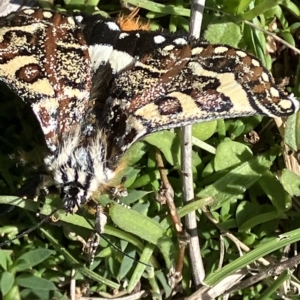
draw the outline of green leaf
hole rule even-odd
[[[253,157],[252,153],[249,147],[243,144],[237,142],[231,141],[226,141],[219,144],[216,150],[216,155],[214,161],[215,172],[216,171],[218,171],[227,169],[237,165],[245,161],[251,160]]]
[[[258,181],[258,183],[261,187],[264,192],[268,197],[271,201],[274,207],[276,208],[279,213],[282,213],[286,211],[291,208],[292,203],[291,202],[291,198],[285,191],[283,187],[271,171],[266,171],[263,175]]]
[[[300,125],[300,114],[299,112],[295,114],[294,114],[288,118],[286,124],[285,122],[285,127],[284,142],[291,148],[295,151],[299,151],[298,150],[300,147],[300,129],[299,131]]]
[[[229,13],[234,15],[239,14],[241,14],[248,6],[251,1],[252,3],[252,0],[227,0],[223,3],[224,6],[224,10]]]
[[[23,276],[18,276],[16,279],[16,284],[23,287],[28,288],[35,290],[45,290],[43,291],[55,290],[57,289],[54,284],[50,281],[33,275],[21,275]]]
[[[6,271],[2,273],[1,280],[1,291],[3,295],[6,295],[11,289],[14,283],[14,278],[13,274],[10,273]]]
[[[124,257],[119,268],[117,279],[120,281],[126,276],[136,262],[133,258],[136,256],[136,250],[133,249],[133,247],[131,247],[131,251],[128,251],[127,249],[126,254],[132,257],[125,256]],[[122,248],[122,251],[124,251],[124,248]]]
[[[242,18],[245,20],[251,20],[258,16],[263,14],[267,11],[278,5],[281,1],[282,0],[265,0],[263,1],[257,5],[252,9],[246,12],[242,15]]]
[[[202,141],[204,141],[208,139],[215,133],[217,126],[217,121],[215,120],[213,121],[205,122],[197,124],[194,124],[192,127],[192,135],[196,138]]]
[[[239,43],[242,36],[240,30],[240,26],[228,19],[228,21],[223,17],[221,23],[219,17],[214,20],[213,19],[211,24],[210,24],[205,32],[204,37],[207,40],[211,43],[221,43],[229,45],[235,47],[237,47]]]
[[[175,15],[179,15],[183,16],[190,17],[190,10],[182,7],[182,6],[169,5],[165,5],[157,3],[147,0],[127,0],[126,2],[135,6],[138,7],[146,9],[150,11],[167,14]]]
[[[293,1],[287,0],[283,0],[281,4],[283,6],[292,14],[297,18],[300,18],[300,12],[299,5],[292,2]]]
[[[132,291],[140,281],[143,274],[146,268],[146,265],[144,264],[148,264],[153,253],[155,249],[155,247],[153,244],[149,244],[149,242],[145,247],[141,255],[140,260],[141,263],[137,264],[132,276],[128,284],[128,288],[127,289],[130,294]]]
[[[287,169],[283,169],[281,177],[281,182],[283,186],[283,187],[289,194],[290,195],[296,196],[300,196],[300,176],[291,171]]]
[[[156,147],[161,151],[168,162],[173,165],[177,163],[178,163],[179,159],[180,148],[176,149],[176,150],[173,148],[174,144],[175,134],[169,131],[160,131],[162,132],[157,132],[146,137],[145,140],[148,143]]]
[[[13,264],[12,263],[12,261],[8,252],[4,250],[0,249],[0,266],[4,269],[2,270],[7,270],[9,265]]]
[[[272,159],[262,156],[258,156],[248,161],[243,163],[237,167],[233,169],[220,179],[208,186],[196,195],[200,198],[214,197],[215,201],[210,209],[214,210],[220,207],[228,201],[236,199],[244,193],[244,191],[254,184],[270,167],[272,163]]]
[[[48,258],[48,257],[54,253],[52,250],[44,249],[45,248],[40,248],[38,249],[32,250],[20,256],[17,260],[15,264],[16,270],[18,271],[22,271],[30,268],[42,262]]]
[[[272,206],[268,205],[261,206],[253,204],[249,202],[243,201],[238,205],[237,212],[236,211],[237,216],[236,218],[239,229],[240,232],[244,232],[251,229],[256,226],[260,224],[262,224],[278,218],[280,214],[275,210]],[[250,216],[249,212],[251,212]]]
[[[164,228],[160,224],[153,220],[147,217],[142,215],[136,211],[124,208],[123,206],[116,203],[112,203],[109,210],[109,214],[115,224],[124,230],[142,238],[143,239],[156,245],[164,238],[166,238],[166,232]],[[122,216],[122,218],[119,217]]]
[[[259,297],[256,297],[256,300],[274,299],[273,297],[277,292],[278,290],[282,288],[285,283],[286,282],[290,280],[292,274],[291,273],[289,269],[288,270],[284,270],[274,281],[272,280],[271,284],[268,284],[268,286]]]

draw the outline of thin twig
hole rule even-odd
[[[266,34],[266,35],[270,36],[276,40],[283,44],[292,50],[296,52],[294,53],[300,54],[300,50],[290,44],[275,34],[258,26],[251,22],[246,20],[243,21],[243,22],[248,25]]]
[[[192,129],[190,125],[182,128],[182,160],[183,196],[184,202],[194,201],[193,181],[192,172]],[[197,233],[196,213],[192,212],[186,216],[185,220],[186,226],[188,232],[191,236],[189,247],[189,251],[191,263],[193,277],[195,286],[199,286],[202,282],[205,277],[205,274],[201,254],[199,240]],[[205,4],[205,0],[194,0],[192,3],[191,15],[190,32],[190,36],[191,40],[195,39],[199,39],[200,35],[203,12]]]
[[[120,300],[136,300],[141,299],[147,296],[149,294],[145,291],[139,291],[137,293],[122,297],[118,297],[118,294],[116,297],[112,296],[108,298],[109,297],[81,297],[80,300],[110,300],[116,298],[118,298]]]
[[[167,204],[169,209],[171,218],[174,224],[178,239],[179,245],[178,257],[177,262],[175,269],[174,278],[171,280],[173,288],[181,279],[182,277],[182,272],[184,260],[184,255],[187,242],[186,236],[178,214],[176,206],[174,202],[174,191],[168,179],[161,154],[161,153],[157,148],[155,153],[156,157],[157,166],[159,171],[162,182],[162,186],[157,196],[159,201]]]
[[[279,275],[286,270],[294,267],[300,263],[300,254],[289,259],[274,265],[270,265],[267,269],[255,275],[250,278],[245,280],[229,289],[226,293],[231,293],[235,292],[252,285],[268,277],[275,276],[279,276]]]
[[[294,53],[300,54],[300,50],[287,42],[276,34],[262,28],[251,22],[247,20],[237,20],[237,24],[239,22],[243,22],[248,25],[254,28],[259,31],[260,31],[269,36],[273,38],[283,44],[290,49],[294,51],[296,52]],[[233,15],[212,7],[206,7],[206,9],[212,11],[226,15],[231,17],[235,17]]]
[[[70,288],[70,300],[76,300],[76,281],[75,276],[76,272],[75,269],[72,269],[71,271]]]

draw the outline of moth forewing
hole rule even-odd
[[[4,82],[26,102],[31,106],[41,126],[48,148],[52,153],[58,150],[62,135],[69,132],[74,124],[82,122],[83,115],[88,106],[88,102],[91,85],[91,69],[88,49],[81,30],[72,17],[50,11],[39,9],[28,9],[12,14],[11,18],[4,19],[0,32],[0,80]]]
[[[144,57],[118,75],[113,84],[105,109],[108,121],[107,126],[116,145],[124,151],[134,142],[143,136],[152,132],[210,120],[256,115],[266,115],[271,117],[291,115],[298,110],[299,104],[296,98],[277,87],[271,74],[256,58],[238,49],[223,45],[197,44],[191,47],[186,41],[178,45],[159,49],[150,55]],[[118,131],[112,130],[117,122]]]

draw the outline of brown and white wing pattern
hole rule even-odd
[[[123,153],[134,142],[147,134],[161,130],[215,119],[248,116],[260,114],[270,116],[287,116],[293,114],[298,108],[298,101],[275,85],[272,76],[255,57],[241,50],[222,45],[198,44],[191,46],[183,39],[178,43],[158,49],[152,55],[146,55],[140,59],[136,63],[119,74],[115,79],[104,109],[106,116],[104,125],[109,135],[108,140],[113,140],[112,145],[116,147],[114,153]]]
[[[92,74],[88,50],[81,28],[77,25],[72,17],[57,13],[40,9],[26,9],[0,19],[0,80],[6,83],[13,90],[27,103],[31,106],[40,123],[49,150],[53,153],[57,151],[63,135],[68,134],[74,124],[81,123],[88,105]]]

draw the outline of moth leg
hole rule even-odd
[[[93,231],[93,233],[88,239],[85,245],[84,246],[83,250],[86,254],[87,255],[89,264],[92,265],[94,261],[95,255],[96,252],[99,245],[100,239],[100,235],[95,231]]]
[[[40,175],[40,182],[36,189],[34,201],[37,201],[39,204],[39,206],[36,212],[36,216],[39,217],[40,215],[40,213],[44,205],[46,200],[46,196],[49,192],[49,191],[48,187],[52,185],[53,185],[53,181],[51,177],[47,175]]]
[[[112,187],[109,187],[107,191],[106,191],[109,196],[112,200],[117,201],[120,199],[118,198],[126,197],[128,194],[127,190],[124,186],[124,184],[126,180],[126,176],[123,176],[121,180],[120,184],[117,185]]]
[[[23,186],[19,189],[16,193],[17,196],[25,199],[33,199],[33,201],[38,202],[39,206],[36,212],[36,216],[38,217],[40,216],[40,212],[45,202],[46,198],[46,196],[49,192],[48,187],[54,185],[54,183],[52,179],[49,175],[43,174],[41,175],[33,174],[33,176],[27,179]]]
[[[96,212],[95,223],[95,227],[85,246],[84,247],[83,251],[87,254],[90,265],[92,265],[95,257],[95,254],[99,245],[101,235],[104,233],[104,228],[107,222],[107,217],[105,213],[103,212],[103,208],[100,204],[96,204]]]
[[[109,193],[110,197],[114,200],[117,200],[122,197],[126,197],[128,194],[127,189],[122,185],[117,185],[119,186],[110,188]]]

